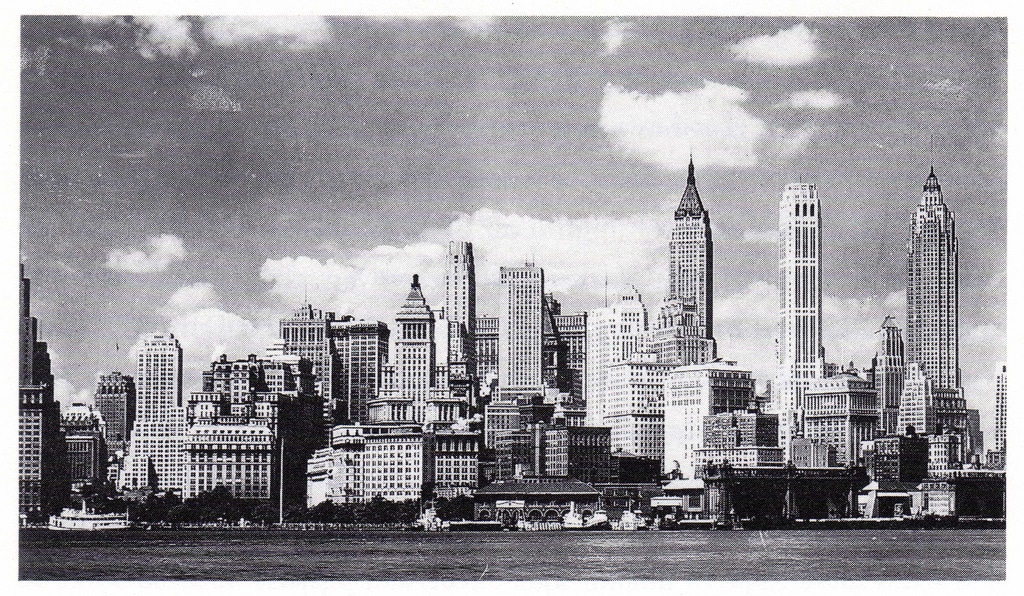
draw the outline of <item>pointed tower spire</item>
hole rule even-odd
[[[686,217],[700,216],[705,212],[697,190],[695,180],[693,159],[691,154],[688,170],[687,184],[682,197],[675,213],[675,218],[680,219]]]

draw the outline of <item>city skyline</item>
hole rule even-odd
[[[427,304],[444,304],[443,264],[449,241],[472,241],[476,255],[479,315],[500,315],[498,269],[535,261],[566,313],[602,307],[606,275],[612,288],[633,283],[651,308],[664,296],[672,213],[684,189],[686,158],[692,150],[715,241],[715,331],[719,355],[753,371],[760,387],[773,377],[777,289],[775,208],[785,184],[801,179],[816,184],[823,209],[823,332],[827,361],[868,366],[874,353],[874,333],[889,314],[905,330],[906,228],[932,164],[959,223],[961,368],[968,404],[981,410],[986,437],[991,437],[996,374],[1005,358],[1006,21],[991,19],[892,19],[888,38],[877,19],[600,18],[459,20],[337,19],[146,21],[82,21],[69,18],[25,18],[23,31],[22,256],[35,287],[33,307],[52,350],[61,404],[93,394],[97,372],[132,372],[127,348],[144,332],[167,331],[181,339],[186,361],[186,393],[196,388],[193,378],[222,352],[237,359],[275,343],[278,321],[300,304],[392,325],[410,276],[420,274]],[[766,35],[791,52],[785,57],[766,47]],[[441,42],[456,61],[424,50]],[[676,43],[683,29],[700,39],[689,45]],[[48,93],[61,81],[76,81],[59,94]],[[43,116],[66,114],[59,127]]]

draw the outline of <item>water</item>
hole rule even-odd
[[[102,580],[704,580],[1005,580],[1005,530],[957,530],[737,531],[585,532],[469,532],[435,533],[410,532],[160,531],[95,534],[32,530],[20,532],[19,574],[21,579]]]

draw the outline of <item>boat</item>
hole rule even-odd
[[[88,510],[83,499],[82,509],[64,508],[60,515],[50,515],[48,528],[52,530],[88,531],[121,530],[130,528],[131,524],[127,511],[123,514],[115,513],[104,514]]]
[[[611,523],[605,511],[599,510],[592,515],[584,519],[583,516],[576,512],[575,503],[571,503],[570,507],[570,511],[563,516],[562,525],[562,529],[567,530],[611,530]]]
[[[633,512],[628,510],[623,512],[621,517],[614,529],[626,531],[648,530],[648,520],[642,514],[642,512]]]

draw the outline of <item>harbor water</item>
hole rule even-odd
[[[675,580],[1004,580],[1006,571],[1006,530],[857,530],[582,532],[494,532],[220,531],[172,531],[64,532],[25,529],[20,532],[19,575],[22,580]]]

